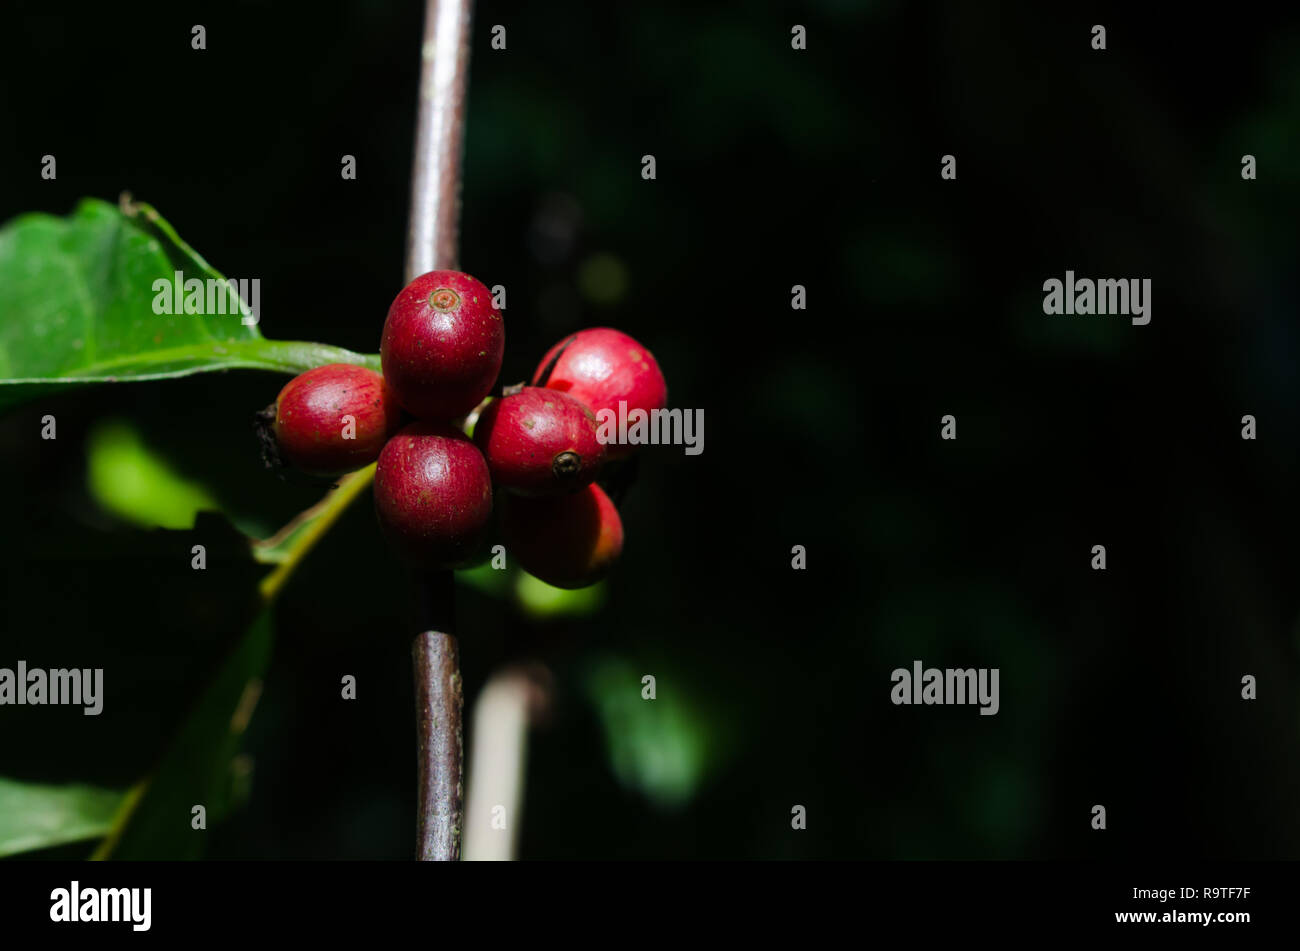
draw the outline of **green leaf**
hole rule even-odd
[[[188,246],[159,214],[147,205],[124,203],[123,209],[88,198],[66,219],[38,213],[20,216],[0,229],[0,409],[77,384],[166,379],[212,370],[257,369],[295,374],[325,363],[348,362],[379,369],[378,358],[320,344],[265,340],[256,326],[244,324],[245,313],[155,314],[155,299],[173,299],[153,287],[156,280],[171,286],[178,270],[182,280],[224,281],[224,277]]]
[[[0,777],[0,857],[98,837],[105,835],[124,797],[124,793],[83,785],[50,785],[28,784]]]
[[[205,487],[178,474],[164,458],[150,450],[135,427],[127,421],[115,420],[98,424],[89,436],[87,454],[88,465],[87,482],[90,493],[105,510],[134,524],[149,528],[190,529],[199,510],[217,511],[220,507]]]
[[[270,660],[274,637],[270,607],[259,613],[183,725],[158,769],[153,773],[137,803],[121,810],[110,836],[96,856],[123,859],[194,859],[202,854],[206,832],[191,828],[193,806],[204,805],[208,829],[246,795],[247,775],[236,760],[241,738],[260,695],[262,680]]]

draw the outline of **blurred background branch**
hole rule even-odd
[[[548,714],[553,689],[551,673],[543,664],[508,665],[494,673],[480,692],[473,709],[465,829],[464,859],[478,861],[507,861],[516,859],[522,821],[529,729]]]

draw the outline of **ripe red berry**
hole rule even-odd
[[[513,556],[526,571],[553,586],[570,589],[584,587],[601,579],[620,555],[623,545],[623,528],[616,508],[602,488],[593,483],[573,493],[547,498],[503,496],[502,528],[508,555]]]
[[[374,484],[375,507],[382,529],[391,542],[408,557],[427,568],[459,568],[475,558],[492,514],[492,494],[489,470],[483,456],[464,433],[448,424],[437,422],[416,422],[403,428],[385,445],[379,457]]]
[[[474,440],[486,457],[494,481],[498,486],[524,495],[554,495],[576,490],[594,479],[605,455],[605,447],[598,441],[595,416],[587,406],[562,391],[524,386],[520,391],[491,402],[478,419],[474,431]]]
[[[628,413],[637,408],[650,412],[665,407],[667,393],[666,382],[653,355],[632,337],[612,328],[590,328],[574,334],[552,347],[542,359],[531,381],[539,386],[551,360],[557,360],[544,386],[566,392],[586,404],[598,416],[602,410],[610,410],[618,417],[620,400],[625,402]],[[634,446],[611,443],[606,446],[609,458],[621,458],[631,454]]]
[[[381,376],[372,370],[349,364],[329,364],[312,369],[296,377],[283,387],[276,399],[273,430],[281,461],[309,475],[333,477],[364,466],[374,461],[399,422],[400,408]]]
[[[416,278],[399,293],[388,311],[381,342],[381,360],[384,377],[400,404],[411,413],[425,419],[449,419],[467,414],[489,393],[498,375],[504,352],[504,323],[500,312],[493,307],[491,293],[479,280],[458,271],[433,271]]]

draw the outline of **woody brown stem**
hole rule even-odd
[[[428,0],[426,8],[406,262],[406,281],[432,270],[456,268],[466,89],[468,71],[471,0]],[[452,861],[459,860],[463,793],[462,691],[458,647],[454,631],[454,577],[449,570],[421,579],[426,628],[417,635],[412,650],[416,697],[418,798],[416,858],[423,861]]]

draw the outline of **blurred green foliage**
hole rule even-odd
[[[517,575],[514,591],[519,604],[524,611],[536,618],[555,618],[567,616],[581,616],[595,614],[604,602],[604,584],[600,583],[579,589],[570,590],[554,587],[521,570]]]
[[[118,419],[100,422],[91,432],[86,452],[88,463],[87,484],[89,492],[106,511],[140,526],[179,529],[191,529],[198,511],[218,509],[217,503],[202,485],[179,474],[166,461],[146,446],[137,429],[127,421]]]
[[[42,849],[106,835],[124,795],[120,792],[76,784],[53,786],[20,783],[0,777],[0,857],[36,849]]]
[[[692,800],[710,764],[716,762],[716,737],[709,718],[691,705],[690,698],[677,683],[667,680],[663,696],[645,697],[642,678],[626,660],[603,658],[594,661],[584,680],[584,688],[595,705],[603,727],[610,764],[620,783],[646,796],[658,808],[679,809]]]

